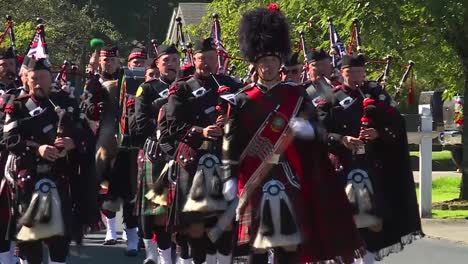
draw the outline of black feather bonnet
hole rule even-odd
[[[261,8],[246,12],[241,19],[239,29],[239,36],[240,50],[244,57],[253,63],[262,57],[267,56],[277,56],[283,61],[290,57],[291,49],[289,31],[289,27],[285,17],[276,4],[270,4],[267,9]]]

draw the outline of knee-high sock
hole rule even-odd
[[[184,259],[179,257],[176,263],[179,264],[192,264],[193,262],[192,263],[192,258]]]
[[[19,263],[19,258],[15,255],[16,251],[16,244],[15,242],[11,242],[10,247],[10,252],[11,262],[12,264],[16,264]]]
[[[128,228],[125,230],[127,237],[127,250],[138,250],[138,245],[139,241],[138,232],[137,228]]]
[[[218,252],[217,254],[217,258],[218,264],[231,264],[232,262],[232,256],[231,254],[227,255],[224,255]]]
[[[106,241],[111,240],[115,240],[117,239],[116,228],[116,218],[107,218],[106,216],[106,235],[105,239]]]
[[[160,260],[160,264],[171,264],[172,262],[172,248],[170,247],[164,250],[162,249],[158,249]]]
[[[205,263],[208,264],[217,264],[217,255],[215,254],[206,254]]]
[[[5,251],[7,252],[1,252],[0,255],[0,263],[2,264],[6,263],[4,264],[11,264],[11,258],[10,251]]]
[[[156,262],[157,262],[158,258],[158,245],[151,239],[143,239],[143,240],[145,247],[146,255],[146,259],[150,259]]]

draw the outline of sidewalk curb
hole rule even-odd
[[[460,224],[466,224],[468,229],[468,220],[466,219],[444,219],[428,218],[425,218],[421,219],[422,224],[441,224],[445,225]]]
[[[442,240],[447,240],[461,244],[468,245],[468,220],[462,219],[421,219],[423,230],[427,238],[437,239]]]

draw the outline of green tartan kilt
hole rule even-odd
[[[152,200],[148,199],[148,192],[162,196],[166,195],[169,186],[167,179],[167,174],[164,169],[167,163],[164,158],[156,161],[152,161],[146,156],[144,151],[141,149],[138,156],[138,180],[137,199],[135,209],[135,214],[140,216],[145,215],[157,215],[165,212],[167,206],[154,203]]]

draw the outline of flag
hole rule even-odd
[[[217,53],[219,60],[220,65],[219,65],[221,70],[223,70],[227,69],[229,61],[228,58],[229,56],[227,51],[225,48],[223,43],[221,39],[221,28],[218,20],[216,19],[212,22],[212,26],[210,36],[212,39],[216,48]],[[224,73],[222,72],[217,72],[220,73]]]
[[[340,58],[347,54],[343,43],[342,42],[334,25],[332,25],[332,31],[333,39],[335,44],[334,48],[336,53]]]
[[[44,29],[43,27],[39,27],[36,32],[34,37],[30,44],[29,49],[27,53],[27,56],[32,58],[36,60],[42,59],[46,59],[48,57],[47,54],[47,44],[45,41],[45,36]]]

